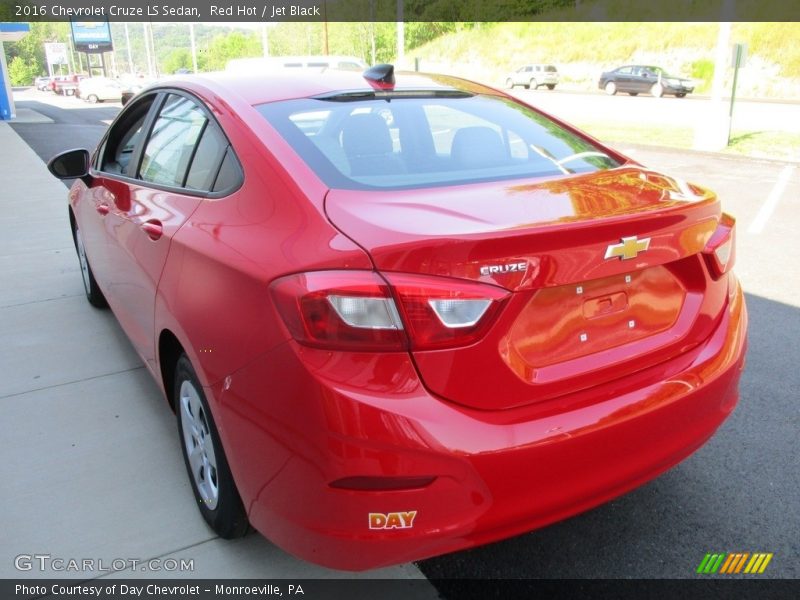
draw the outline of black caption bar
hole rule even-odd
[[[638,0],[329,0],[10,0],[0,0],[0,21],[12,22],[104,20],[126,22],[146,21],[159,22],[289,22],[293,21],[374,22],[432,22],[436,21],[459,22],[556,21],[795,21],[800,20],[800,0],[672,0],[668,2],[654,2]]]
[[[118,600],[136,598],[151,600],[214,599],[221,600],[270,599],[274,598],[313,600],[463,600],[562,598],[633,600],[665,597],[685,600],[736,599],[781,600],[800,597],[800,580],[738,579],[635,580],[585,580],[431,579],[307,579],[239,580],[179,579],[175,580],[97,579],[88,581],[72,580],[0,580],[0,597],[5,600],[51,598],[55,600],[84,600],[91,598],[102,600]]]

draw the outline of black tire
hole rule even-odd
[[[686,95],[686,93],[679,93],[675,94],[677,98],[684,98]]]
[[[73,237],[79,261],[86,296],[89,303],[96,308],[107,308],[108,304],[102,292],[97,284],[87,257],[85,251],[81,234],[79,229],[76,225],[73,231]]]
[[[97,95],[93,94],[91,94],[86,97],[87,102],[92,103],[92,104],[97,103],[99,99]]]
[[[526,86],[526,87],[534,89],[538,89],[538,84],[535,78],[532,78],[529,82],[528,86]]]
[[[73,89],[69,89],[65,90],[65,95],[70,96],[76,95],[75,94],[75,90]]]
[[[604,86],[604,90],[607,95],[614,95],[618,92],[615,82],[611,81],[608,81]]]
[[[631,96],[638,96],[639,92],[629,92],[627,93]]]
[[[514,88],[514,84],[512,79],[510,78],[509,77],[506,81],[506,85],[507,89],[512,89]]]
[[[247,533],[249,525],[245,509],[232,476],[211,411],[198,378],[187,356],[182,353],[175,366],[174,395],[178,429],[184,460],[198,508],[206,522],[221,538],[228,539],[242,537]],[[189,458],[191,445],[193,458]]]
[[[547,87],[550,90],[554,90],[556,86],[555,84],[547,84],[546,88]]]

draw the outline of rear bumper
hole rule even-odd
[[[636,375],[650,382],[618,395],[604,389],[603,400],[575,408],[562,401],[562,410],[526,408],[485,413],[447,403],[426,392],[406,354],[337,354],[285,344],[234,375],[220,387],[208,390],[233,472],[253,525],[282,548],[304,559],[335,568],[358,570],[418,559],[493,541],[531,530],[582,512],[641,485],[688,456],[708,439],[735,407],[746,348],[747,315],[738,284],[720,323],[692,364],[679,373],[658,379],[656,369]],[[331,481],[354,476],[437,476],[427,487],[394,491],[361,491],[331,488]],[[416,514],[411,527],[395,519],[393,528],[370,529],[370,513],[412,513]]]

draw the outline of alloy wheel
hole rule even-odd
[[[219,486],[216,457],[207,417],[198,393],[191,381],[186,380],[181,383],[179,398],[183,439],[194,483],[206,507],[211,510],[215,509],[219,500]]]

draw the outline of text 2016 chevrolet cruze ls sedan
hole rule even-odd
[[[735,407],[746,344],[746,314],[742,292],[733,273],[735,224],[712,192],[645,168],[557,120],[493,88],[444,76],[394,75],[390,66],[377,66],[363,74],[343,72],[258,76],[206,75],[159,83],[138,95],[118,116],[92,156],[80,149],[53,158],[49,168],[60,178],[79,177],[69,192],[69,216],[89,302],[99,307],[107,302],[177,414],[178,428],[199,511],[222,537],[242,535],[249,523],[278,545],[307,560],[338,568],[361,569],[427,557],[525,532],[586,510],[648,481],[692,453],[709,438]]]

